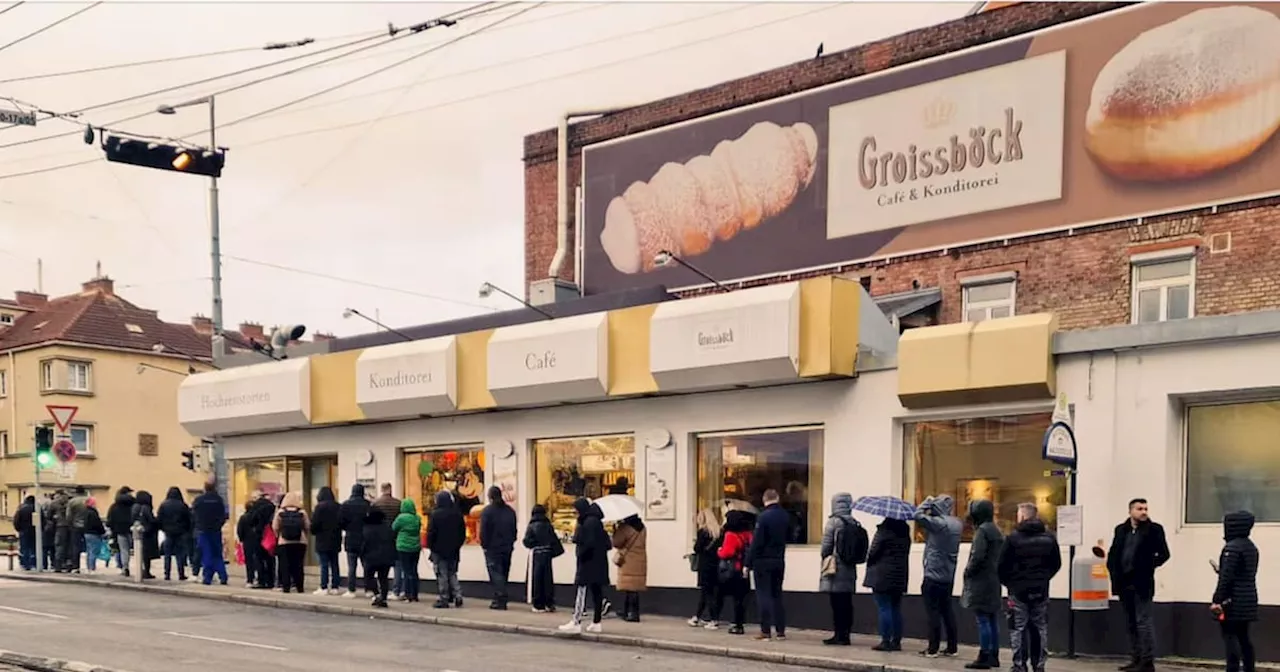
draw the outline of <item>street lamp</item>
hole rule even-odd
[[[415,340],[403,332],[388,326],[376,319],[368,316],[353,308],[345,308],[342,314],[343,319],[349,319],[353,316],[359,317],[373,324],[381,329],[391,332],[401,337],[407,341]]]
[[[662,267],[668,266],[673,262],[688,269],[714,285],[721,290],[727,292],[730,290],[713,277],[668,250],[662,250],[654,256],[653,262],[655,266]]]
[[[484,282],[479,288],[478,293],[479,298],[483,299],[487,299],[495,292],[502,294],[522,304],[526,307],[540,314],[547,319],[554,320],[555,316],[540,308],[529,303],[523,299],[499,287],[488,282]]]

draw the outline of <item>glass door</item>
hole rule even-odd
[[[314,512],[321,488],[328,487],[334,490],[335,498],[337,498],[335,483],[337,467],[337,459],[333,455],[324,457],[306,458],[300,467],[305,475],[305,485],[301,488],[304,500],[304,508],[309,512]],[[315,551],[314,536],[310,540],[310,551],[308,555],[308,564],[319,565],[318,557]]]

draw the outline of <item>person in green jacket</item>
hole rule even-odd
[[[396,547],[398,559],[404,575],[402,601],[419,602],[419,583],[418,566],[421,549],[421,519],[417,512],[413,500],[406,498],[400,503],[400,512],[393,521],[392,529],[396,534]]]

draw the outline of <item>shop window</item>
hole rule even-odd
[[[1011,274],[997,274],[999,275],[963,280],[963,309],[964,321],[972,322],[1009,317],[1014,315],[1016,292],[1016,282]]]
[[[1280,522],[1280,451],[1275,450],[1274,437],[1280,434],[1280,400],[1192,406],[1186,409],[1186,467],[1185,472],[1186,522],[1190,524],[1219,524],[1225,513],[1240,510],[1252,511],[1259,522]]]
[[[443,491],[450,492],[465,515],[468,545],[479,543],[478,528],[480,514],[486,502],[485,454],[481,445],[421,449],[406,449],[403,455],[404,473],[403,496],[414,501],[423,519],[422,534],[426,537],[427,517],[434,508],[436,494]]]
[[[722,521],[727,509],[740,508],[755,512],[763,506],[762,497],[767,488],[780,493],[782,506],[792,517],[789,544],[815,544],[820,542],[824,517],[822,483],[823,431],[820,427],[785,428],[701,434],[697,437],[698,489],[698,510],[710,508]]]
[[[252,493],[260,490],[274,501],[278,501],[287,491],[288,477],[285,458],[278,459],[250,460],[237,460],[232,463],[233,478],[230,507],[235,511],[242,512]],[[335,496],[339,496],[335,491]]]
[[[1048,413],[971,419],[968,424],[946,421],[906,423],[904,427],[904,498],[917,504],[930,495],[948,494],[955,500],[955,516],[966,520],[968,503],[979,498],[992,501],[996,511],[996,522],[1007,535],[1016,523],[1016,508],[1021,503],[1035,503],[1046,525],[1053,529],[1056,525],[1056,508],[1066,503],[1066,479],[1046,475],[1047,471],[1060,467],[1041,459],[1043,436],[1050,423]],[[972,540],[972,526],[965,521],[964,541]],[[968,439],[960,428],[968,426],[979,440]]]
[[[1133,323],[1149,323],[1188,318],[1194,315],[1194,248],[1186,248],[1169,252],[1153,253],[1159,256],[1137,255],[1131,258],[1133,291],[1131,312]]]
[[[533,440],[536,480],[535,495],[537,503],[545,506],[557,532],[562,535],[571,535],[576,527],[576,513],[572,505],[578,497],[597,498],[606,494],[634,494],[635,470],[635,440],[632,434],[593,437]]]

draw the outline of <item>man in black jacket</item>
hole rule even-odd
[[[437,590],[438,598],[434,608],[462,607],[463,599],[458,574],[461,550],[466,541],[466,527],[464,515],[457,506],[452,495],[446,489],[435,494],[435,506],[429,515],[427,531],[427,547],[437,580]]]
[[[1152,672],[1155,647],[1152,607],[1155,589],[1155,571],[1169,560],[1170,554],[1163,526],[1150,520],[1147,499],[1135,498],[1129,502],[1129,518],[1116,527],[1107,560],[1107,566],[1110,573],[1113,593],[1119,597],[1125,611],[1131,650],[1131,661],[1118,669],[1126,672]]]
[[[35,503],[34,496],[27,495],[14,517],[13,523],[19,538],[19,553],[20,565],[23,570],[33,570],[36,566],[35,550],[36,530],[34,525]]]
[[[191,511],[202,573],[201,581],[205,585],[210,585],[215,574],[223,586],[229,582],[223,554],[222,531],[229,515],[226,503],[217,491],[217,481],[211,477],[204,482],[204,491],[194,500]]]
[[[776,631],[776,639],[785,641],[786,619],[782,598],[782,589],[785,573],[785,560],[786,544],[791,521],[790,514],[780,506],[778,491],[768,488],[763,495],[764,510],[759,515],[754,535],[746,559],[746,567],[754,573],[761,631],[756,640],[767,640],[772,638],[771,627]]]
[[[165,535],[165,541],[161,550],[163,558],[164,579],[169,582],[172,577],[172,563],[176,560],[179,581],[186,581],[186,565],[190,555],[189,545],[191,541],[193,527],[190,509],[184,500],[181,490],[175,485],[167,490],[166,498],[157,509],[156,518],[161,530]]]
[[[109,533],[116,539],[118,551],[117,562],[124,576],[129,577],[130,557],[133,551],[131,528],[131,514],[133,506],[136,502],[132,489],[128,486],[123,486],[117,491],[114,501],[108,509],[106,523]]]
[[[506,610],[508,603],[507,585],[514,546],[518,537],[516,512],[503,499],[501,488],[492,485],[488,491],[489,503],[482,512],[480,522],[480,541],[483,551],[493,593],[493,600],[489,608],[497,610]]]
[[[1040,519],[1035,503],[1018,504],[1016,529],[1006,538],[998,561],[997,570],[1001,583],[1007,587],[1013,608],[1013,625],[1011,636],[1012,672],[1026,672],[1029,666],[1037,672],[1043,672],[1047,658],[1049,589],[1050,581],[1062,567],[1061,552],[1057,542]]]
[[[348,589],[344,597],[354,598],[356,594],[357,578],[357,564],[361,559],[364,549],[364,530],[366,518],[371,506],[362,484],[357,483],[352,486],[349,498],[340,505],[339,525],[345,534],[345,548],[348,572]],[[366,580],[364,585],[368,586],[368,568],[364,567]]]

